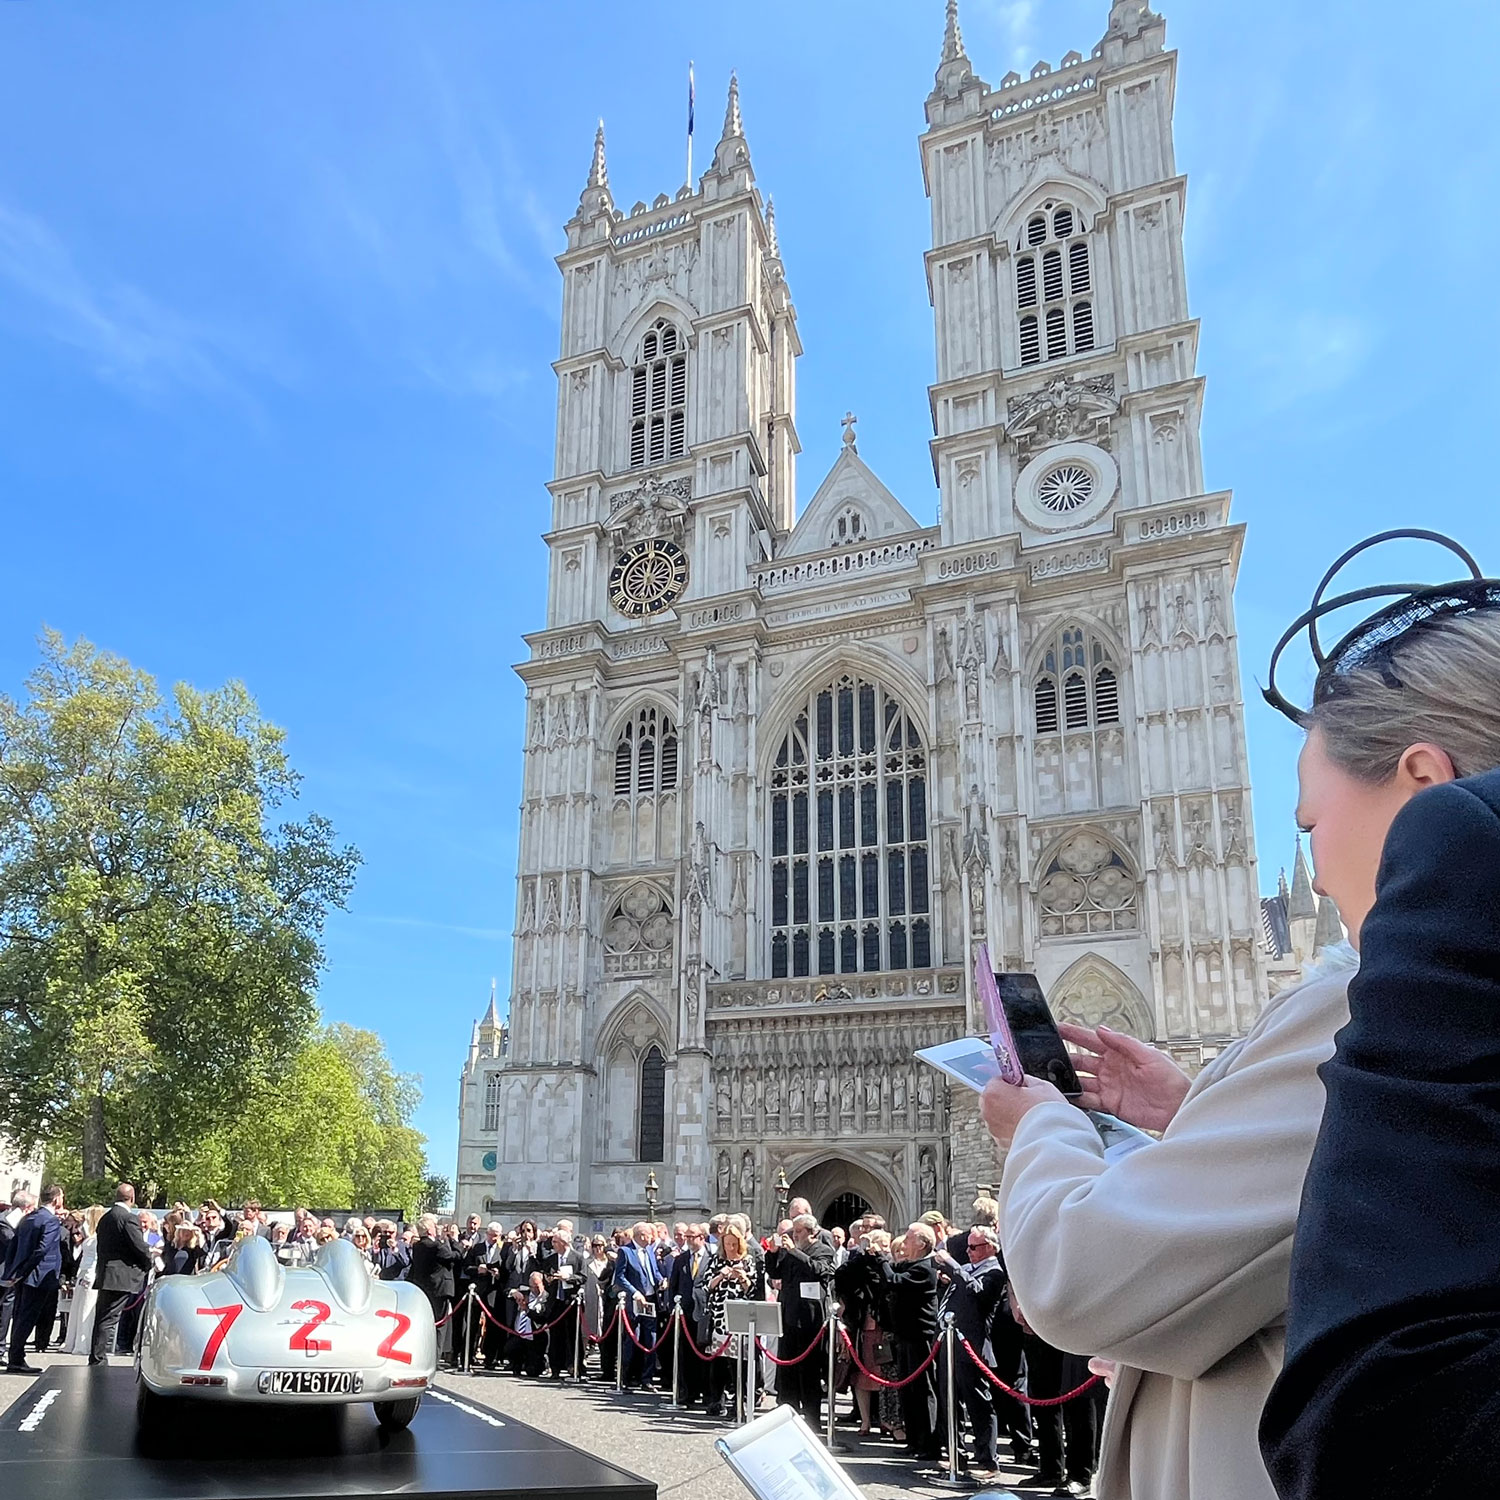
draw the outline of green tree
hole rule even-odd
[[[240,683],[205,693],[180,684],[165,698],[151,677],[82,640],[70,644],[49,632],[22,702],[0,696],[0,1129],[27,1146],[46,1141],[55,1159],[77,1158],[80,1179],[93,1184],[119,1174],[148,1185],[204,1179],[230,1171],[234,1121],[302,1067],[311,1086],[343,1056],[331,1040],[309,1057],[324,917],[347,898],[360,857],[317,815],[278,823],[277,811],[298,794],[281,730],[265,721]]]
[[[446,1175],[431,1173],[424,1176],[419,1206],[419,1213],[438,1213],[450,1206],[452,1199],[451,1181]]]

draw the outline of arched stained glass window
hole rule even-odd
[[[640,1069],[638,1160],[645,1163],[658,1163],[665,1161],[665,1085],[666,1067],[664,1055],[659,1047],[653,1044],[643,1056]]]
[[[932,962],[926,753],[924,738],[906,708],[879,684],[846,674],[811,693],[781,745],[770,781],[771,971],[774,978],[929,967]]]

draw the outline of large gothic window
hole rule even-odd
[[[661,1049],[653,1044],[646,1052],[641,1062],[640,1075],[638,1149],[637,1159],[645,1164],[665,1161],[665,1060]]]
[[[492,1072],[486,1075],[483,1105],[483,1130],[487,1133],[498,1132],[500,1125],[501,1093],[501,1079],[498,1073]]]
[[[1033,689],[1035,725],[1037,735],[1055,735],[1061,731],[1087,730],[1120,723],[1119,680],[1108,647],[1078,624],[1067,625],[1046,648]]]
[[[881,686],[850,674],[812,692],[779,749],[771,782],[771,972],[776,977],[926,968],[932,963],[928,850],[927,765],[922,735],[904,707]]]
[[[1037,364],[1095,348],[1095,294],[1091,250],[1082,216],[1072,205],[1049,201],[1029,219],[1021,233],[1016,264],[1017,307],[1022,364]]]
[[[678,738],[672,718],[652,706],[640,711],[624,728],[616,745],[614,764],[614,791],[616,796],[652,795],[658,792],[675,790],[678,777]]]
[[[676,327],[664,319],[658,320],[643,338],[639,360],[632,369],[630,391],[630,467],[639,468],[682,457],[686,450],[686,411],[687,361],[685,340]]]

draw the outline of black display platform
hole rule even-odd
[[[439,1389],[429,1392],[409,1430],[383,1434],[369,1405],[315,1409],[232,1406],[184,1402],[184,1420],[163,1422],[162,1436],[143,1444],[136,1435],[134,1371],[123,1365],[91,1369],[79,1366],[53,1367],[0,1417],[0,1496],[29,1500],[74,1500],[94,1495],[116,1500],[320,1500],[399,1494],[421,1500],[500,1500],[525,1494],[541,1500],[656,1500],[656,1486],[520,1423]]]

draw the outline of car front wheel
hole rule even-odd
[[[407,1428],[414,1418],[420,1405],[421,1396],[403,1399],[379,1401],[373,1403],[376,1416],[381,1428],[387,1431],[398,1431]]]
[[[161,1431],[170,1413],[170,1399],[153,1391],[144,1380],[137,1377],[136,1410],[138,1429],[143,1435],[150,1436]]]

